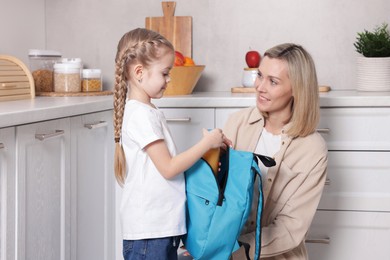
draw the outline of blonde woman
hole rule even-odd
[[[258,69],[258,76],[255,83],[256,93],[256,107],[247,108],[233,114],[228,120],[224,128],[224,133],[232,142],[234,149],[250,151],[270,156],[276,160],[276,166],[269,168],[259,165],[262,173],[264,200],[264,204],[262,220],[261,259],[286,259],[293,260],[308,259],[305,244],[305,238],[317,208],[324,186],[327,169],[327,147],[322,137],[315,131],[319,120],[319,99],[318,86],[315,66],[311,56],[302,46],[288,43],[276,46],[266,51]],[[255,246],[256,210],[253,211],[239,239],[242,243],[250,245],[249,257],[253,258]],[[243,246],[231,256],[235,260],[247,259]],[[255,198],[253,204],[257,205]],[[257,198],[258,194],[253,197]]]
[[[221,129],[215,129],[209,132],[204,130],[203,137],[200,142],[181,154],[176,155],[175,146],[163,113],[150,101],[155,98],[161,98],[170,79],[169,73],[174,63],[174,49],[171,43],[158,33],[144,29],[135,29],[123,35],[119,42],[116,57],[116,80],[114,94],[114,127],[116,148],[115,149],[115,173],[118,183],[123,186],[123,191],[120,209],[123,239],[123,255],[125,260],[133,259],[156,260],[177,259],[177,251],[181,236],[186,233],[185,206],[186,201],[183,171],[190,167],[210,149],[223,146],[223,135]]]

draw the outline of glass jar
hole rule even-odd
[[[54,64],[54,91],[57,92],[80,92],[81,90],[81,85],[80,68],[79,64],[62,62],[59,62]]]
[[[242,85],[245,87],[254,87],[254,85],[258,72],[258,68],[244,68],[244,70],[242,78]]]
[[[84,69],[83,71],[82,90],[84,92],[91,92],[102,91],[102,79],[101,70],[99,69]]]
[[[44,50],[30,49],[29,52],[29,58],[30,68],[34,80],[35,88],[35,92],[52,92],[54,88],[53,75],[53,64],[61,59],[61,53],[57,51],[48,50]]]

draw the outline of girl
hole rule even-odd
[[[123,35],[119,42],[116,57],[116,80],[114,94],[114,127],[116,148],[115,149],[115,175],[119,184],[123,186],[123,192],[120,210],[121,216],[123,239],[123,255],[125,259],[177,259],[177,251],[180,240],[180,236],[186,233],[185,208],[186,199],[185,194],[185,183],[183,172],[201,158],[203,154],[212,148],[217,148],[223,146],[223,135],[221,129],[215,129],[209,132],[203,129],[203,137],[200,142],[181,154],[176,155],[175,145],[171,136],[163,113],[151,103],[151,98],[161,98],[170,80],[169,73],[174,63],[174,49],[171,43],[157,33],[149,30],[138,28]]]

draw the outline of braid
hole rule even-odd
[[[117,60],[116,65],[114,97],[114,113],[113,117],[114,129],[115,153],[114,166],[115,172],[115,176],[119,184],[123,185],[125,180],[126,174],[126,162],[124,153],[123,148],[120,142],[121,137],[121,133],[124,111],[125,104],[127,95],[127,85],[124,74],[125,74],[126,63],[129,50],[122,54],[119,60]]]
[[[140,63],[147,67],[151,62],[159,58],[161,46],[173,51],[174,49],[172,44],[159,34],[155,32],[146,29],[138,28],[123,35],[118,44],[118,48],[115,63],[115,76],[114,99],[114,111],[113,118],[114,130],[115,152],[114,164],[115,174],[117,181],[120,185],[124,184],[126,176],[126,161],[124,151],[121,142],[122,125],[128,89],[128,83],[130,80],[130,66],[135,62]]]

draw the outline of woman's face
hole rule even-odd
[[[258,109],[262,112],[267,112],[269,116],[280,115],[283,119],[291,116],[292,92],[292,87],[289,79],[287,62],[282,60],[265,56],[262,60],[259,69],[259,73],[255,82],[255,86],[257,93],[257,99],[256,101]]]

